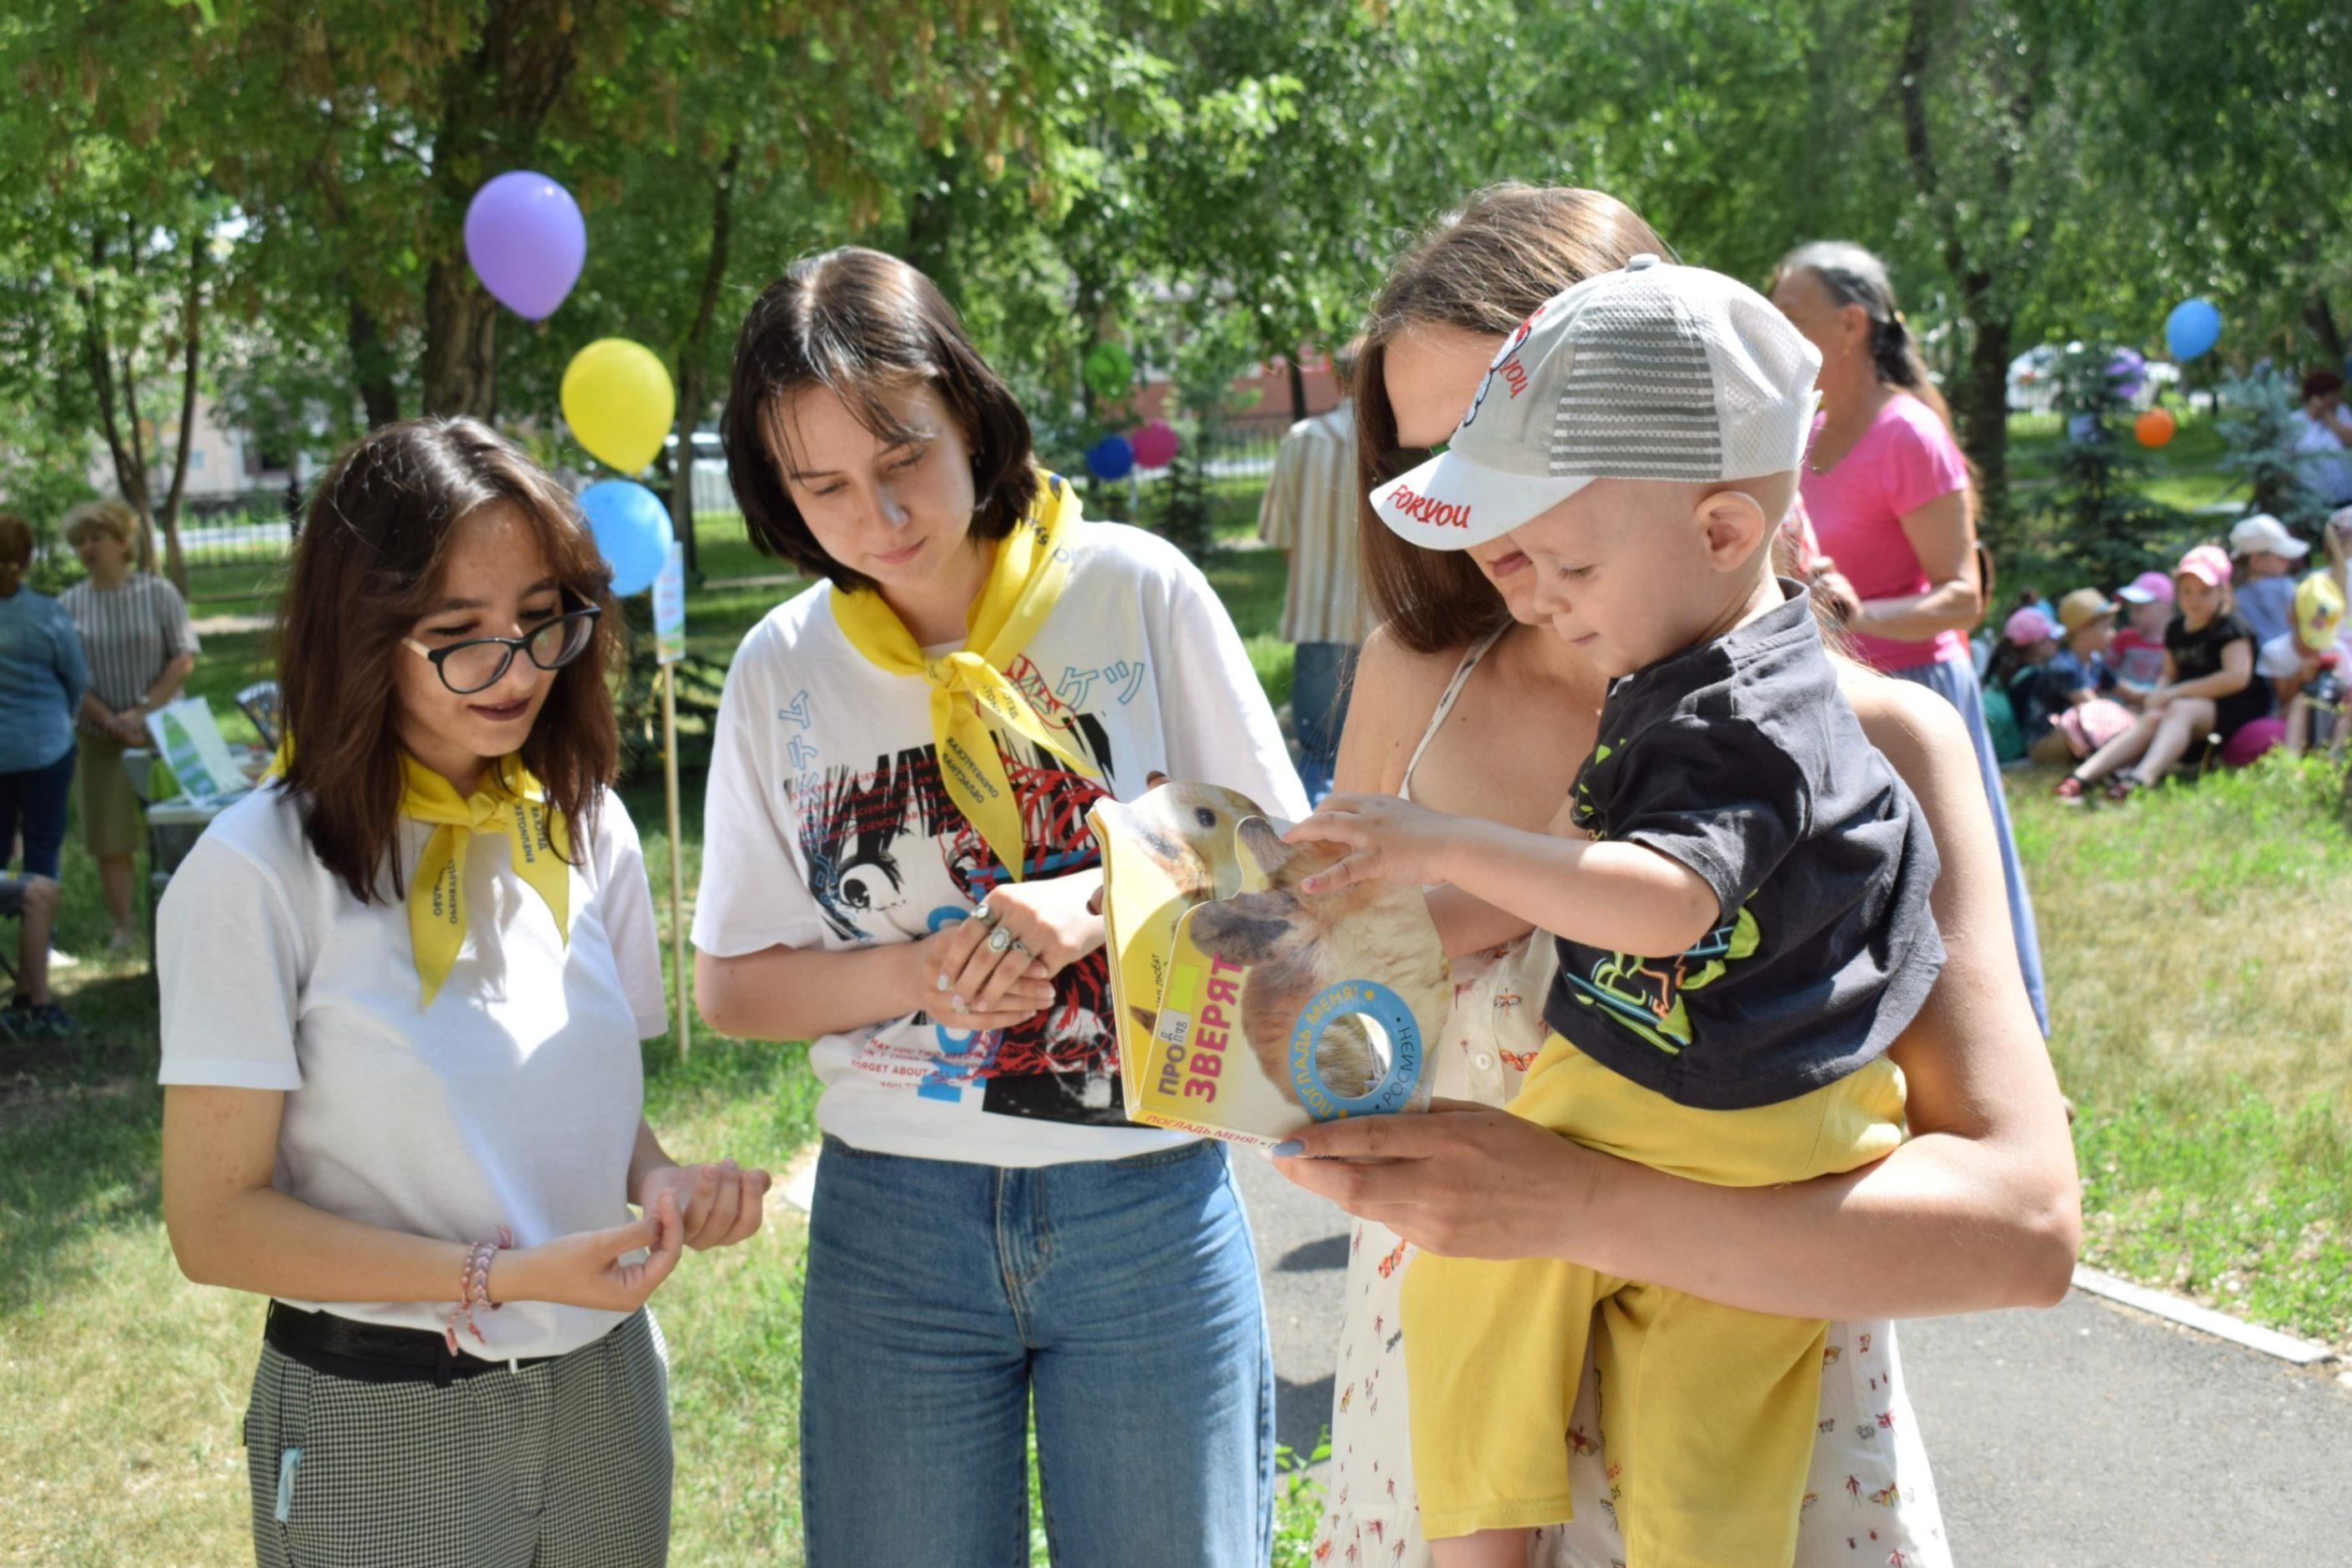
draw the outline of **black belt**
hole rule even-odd
[[[531,1366],[560,1358],[548,1356],[485,1361],[462,1352],[453,1357],[443,1335],[436,1331],[362,1322],[321,1311],[305,1311],[272,1299],[265,1327],[265,1342],[298,1363],[325,1374],[370,1383],[428,1382],[439,1386],[492,1371]]]

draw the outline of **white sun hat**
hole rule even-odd
[[[2232,527],[2230,536],[2231,554],[2242,556],[2262,553],[2276,554],[2288,559],[2300,559],[2308,552],[2310,545],[2294,537],[2277,518],[2268,513],[2258,513],[2242,520]]]
[[[1587,279],[1546,301],[1506,340],[1444,453],[1372,492],[1373,510],[1395,533],[1424,549],[1460,550],[1496,539],[1603,478],[1708,483],[1761,477],[1798,468],[1810,434],[1819,353],[1766,298],[1727,276],[1643,254],[1615,271]]]

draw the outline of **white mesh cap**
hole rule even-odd
[[[1795,470],[1808,440],[1820,355],[1769,300],[1732,278],[1644,255],[1633,257],[1624,268],[1588,279],[1546,301],[1506,340],[1444,454],[1372,492],[1373,509],[1394,532],[1424,548],[1461,549],[1496,539],[1602,478],[1710,483]]]

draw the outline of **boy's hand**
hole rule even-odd
[[[1314,814],[1285,834],[1285,843],[1323,842],[1345,847],[1350,852],[1328,868],[1301,879],[1299,889],[1307,895],[1337,892],[1360,881],[1377,879],[1424,885],[1447,880],[1442,868],[1457,826],[1455,819],[1392,796],[1337,794],[1328,796]]]

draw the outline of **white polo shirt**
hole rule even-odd
[[[643,1108],[640,1040],[666,1032],[665,1000],[652,905],[636,831],[620,801],[608,793],[571,879],[569,944],[541,898],[511,871],[504,836],[475,835],[464,873],[467,935],[431,1007],[422,1007],[405,903],[398,899],[362,904],[310,851],[295,798],[273,784],[233,805],[211,825],[173,878],[159,911],[157,957],[162,993],[162,1082],[286,1091],[273,1184],[300,1201],[341,1216],[436,1239],[472,1243],[509,1226],[519,1246],[629,1222],[625,1178]],[[602,1336],[621,1314],[542,1302],[516,1302],[476,1315],[488,1344],[467,1349],[499,1358],[562,1354]],[[447,1299],[420,1302],[289,1302],[365,1321],[439,1331],[457,1289],[454,1268]],[[410,875],[431,827],[404,820],[398,843],[403,872]]]

